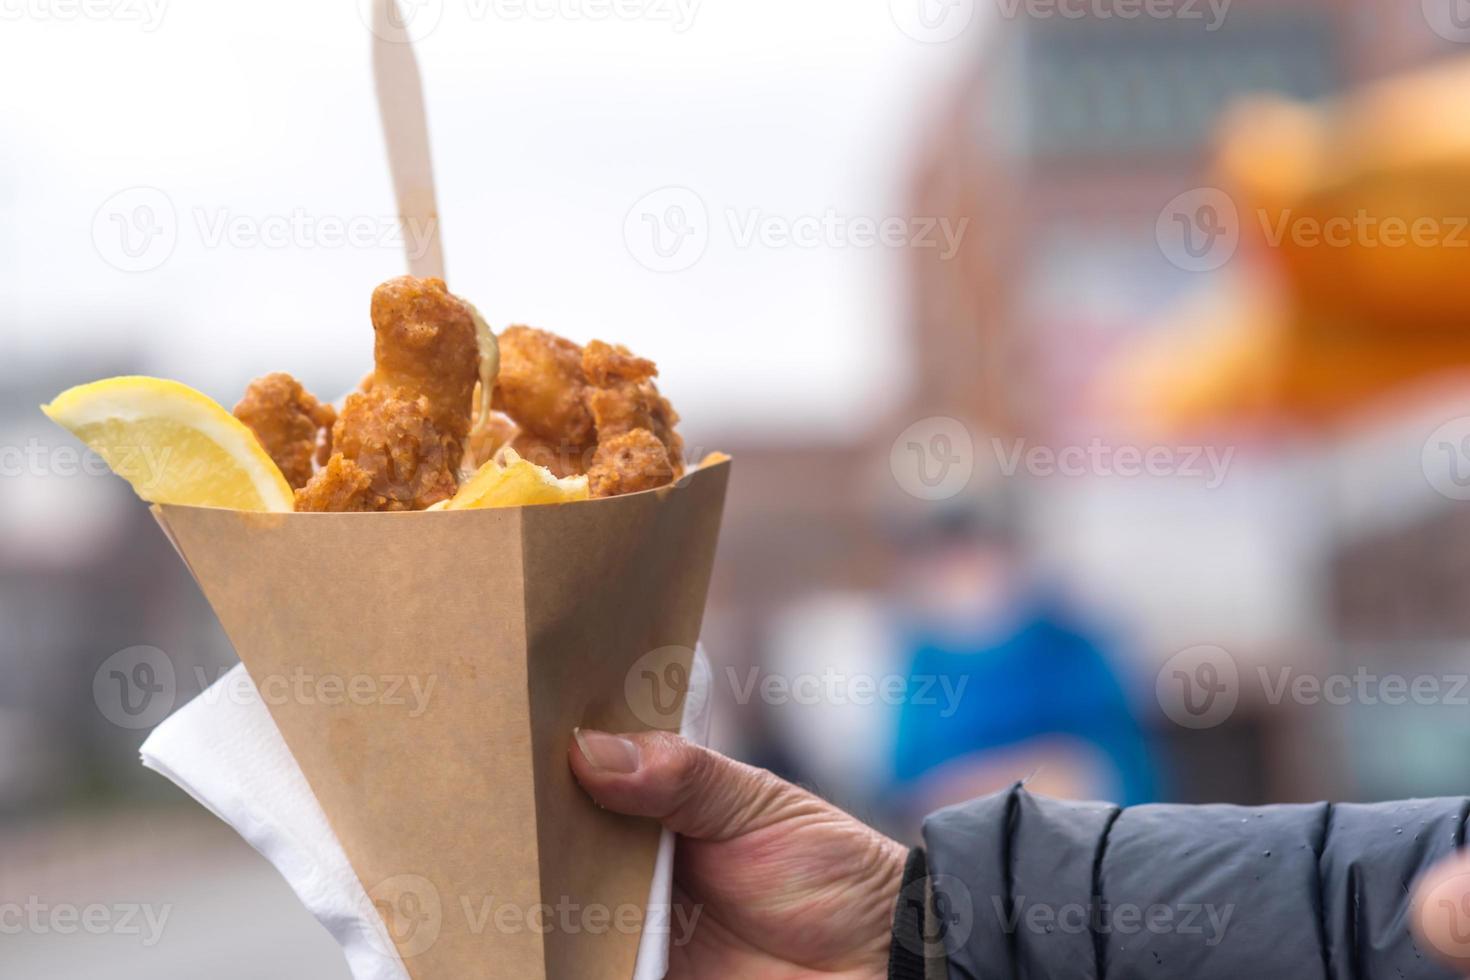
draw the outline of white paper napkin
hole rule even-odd
[[[408,973],[320,807],[243,666],[236,666],[208,689],[159,725],[141,748],[142,763],[174,782],[234,829],[274,865],[310,911],[341,945],[355,980],[409,980]],[[664,830],[658,851],[634,980],[660,980],[667,973],[674,837]],[[681,734],[702,745],[708,738],[710,667],[702,647],[696,651]]]

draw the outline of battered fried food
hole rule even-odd
[[[648,430],[664,446],[674,479],[683,474],[683,441],[675,430],[679,417],[670,404],[658,391],[652,379],[658,372],[654,362],[635,356],[625,347],[594,340],[584,350],[582,365],[587,384],[584,399],[593,418],[599,447],[618,437],[639,429]]]
[[[232,413],[254,432],[264,449],[280,469],[293,490],[301,488],[313,477],[313,460],[324,464],[329,452],[331,430],[337,415],[331,405],[319,403],[292,375],[278,372],[262,376],[251,383]]]
[[[548,332],[524,326],[511,326],[499,335],[500,369],[494,399],[495,407],[505,412],[525,431],[569,453],[576,453],[593,445],[595,436],[592,418],[583,398],[585,383],[582,371],[583,351],[577,344]]]
[[[370,312],[375,332],[375,370],[364,390],[349,396],[333,430],[334,453],[327,467],[296,494],[296,510],[421,510],[454,496],[469,429],[478,358],[474,320],[466,303],[449,293],[442,280],[405,276],[385,282],[374,291]]]
[[[311,481],[311,499],[314,506],[306,507],[302,505],[304,491],[298,490],[296,496],[296,509],[326,512],[356,512],[376,510],[379,497],[373,492],[372,478],[355,463],[338,453],[333,455]]]
[[[504,439],[525,458],[564,476],[587,472],[593,496],[611,496],[663,485],[683,474],[683,443],[674,428],[679,418],[652,382],[658,371],[653,361],[634,356],[627,348],[594,340],[585,348],[545,331],[520,326],[507,329],[500,337],[501,367],[495,402],[519,428]]]
[[[587,473],[591,497],[608,497],[635,493],[665,485],[675,479],[675,470],[666,445],[647,428],[638,428],[600,442]]]

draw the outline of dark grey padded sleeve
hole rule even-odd
[[[1412,883],[1424,871],[1463,845],[1469,802],[1458,799],[1367,805],[1306,805],[1247,808],[1231,806],[1145,806],[1120,811],[1109,805],[1068,803],[1033,797],[1020,786],[932,814],[923,828],[937,919],[929,925],[930,938],[943,942],[953,980],[1133,980],[1137,978],[1233,979],[1241,977],[1283,977],[1292,980],[1452,980],[1453,976],[1416,947],[1408,926]]]

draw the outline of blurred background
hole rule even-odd
[[[583,340],[606,336],[657,359],[693,455],[720,448],[737,458],[704,637],[713,659],[718,747],[807,785],[899,837],[912,838],[924,811],[1023,779],[1045,793],[1126,802],[1366,800],[1465,792],[1470,732],[1470,180],[1470,6],[1458,0],[658,0],[418,0],[404,5],[425,80],[450,282],[498,327],[525,321]],[[107,658],[139,645],[164,651],[180,706],[236,662],[208,607],[143,506],[35,408],[65,386],[117,373],[176,376],[231,406],[252,376],[288,369],[326,398],[350,389],[370,366],[368,293],[404,265],[372,91],[365,11],[350,2],[232,6],[190,0],[19,1],[0,8],[0,380],[0,977],[346,977],[340,956],[263,858],[136,759],[147,728],[109,701]],[[15,927],[28,908],[141,907],[138,931]]]

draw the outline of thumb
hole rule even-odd
[[[675,832],[694,839],[720,841],[743,835],[822,804],[818,799],[765,771],[736,761],[670,733],[659,732],[619,735],[575,728],[573,745],[569,751],[571,766],[579,782],[598,804],[617,813],[655,818]]]
[[[1470,972],[1470,855],[1460,855],[1428,871],[1415,889],[1413,904],[1413,920],[1415,931],[1434,954],[1444,962],[1454,966],[1461,974]]]

